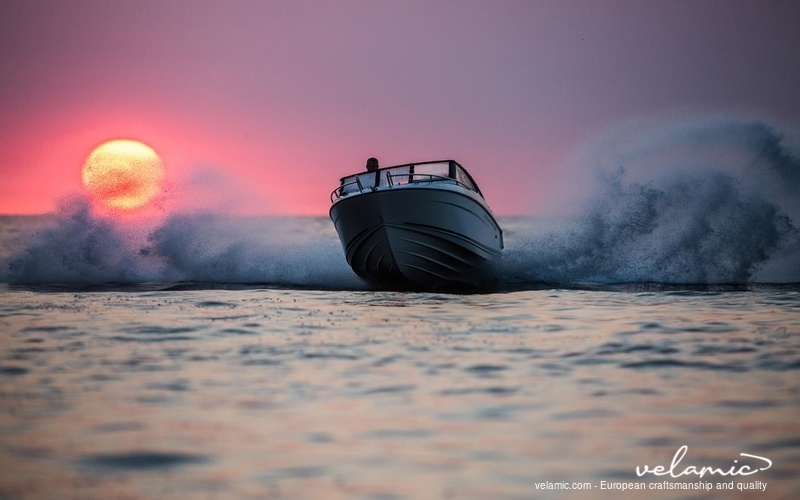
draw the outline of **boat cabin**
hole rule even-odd
[[[388,167],[344,177],[340,181],[340,186],[331,193],[331,201],[353,194],[406,184],[435,183],[444,182],[459,185],[483,197],[477,185],[469,174],[458,162],[451,160],[444,160],[405,164]]]

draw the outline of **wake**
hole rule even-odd
[[[696,284],[765,282],[783,283],[800,281],[800,236],[796,222],[800,213],[800,160],[785,144],[785,137],[763,122],[715,122],[672,124],[637,134],[628,133],[599,142],[587,151],[584,166],[595,174],[598,184],[577,215],[546,230],[524,229],[508,250],[502,271],[505,282],[530,281],[624,283],[646,282]]]

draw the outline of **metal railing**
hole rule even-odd
[[[343,177],[339,186],[331,192],[330,199],[332,203],[338,199],[353,194],[358,194],[368,191],[374,191],[382,187],[391,187],[408,184],[429,183],[452,183],[483,196],[472,178],[459,163],[449,160],[399,165],[385,168],[374,171]],[[414,172],[415,167],[429,167],[440,164],[446,166],[448,171],[447,175],[425,172]],[[374,180],[370,184],[365,186],[361,178],[374,176]],[[459,176],[467,182],[459,180]],[[406,179],[405,183],[398,179]],[[381,185],[384,178],[386,183]],[[401,170],[405,172],[397,173]]]

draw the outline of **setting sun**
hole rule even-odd
[[[134,140],[113,140],[104,143],[93,150],[83,165],[82,174],[83,185],[92,197],[112,209],[130,210],[142,207],[148,203],[160,192],[164,171],[160,157],[151,147]]]

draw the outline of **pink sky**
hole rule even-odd
[[[799,2],[790,1],[468,1],[226,1],[2,0],[0,14],[0,213],[37,213],[53,210],[59,197],[81,191],[80,166],[93,147],[111,138],[137,138],[159,151],[176,191],[200,170],[226,178],[226,195],[245,200],[249,212],[325,215],[338,178],[362,168],[366,157],[377,156],[383,166],[414,161],[454,158],[470,170],[497,214],[544,213],[556,200],[554,186],[582,179],[565,179],[561,164],[583,142],[624,120],[674,112],[699,115],[744,114],[800,125]]]

